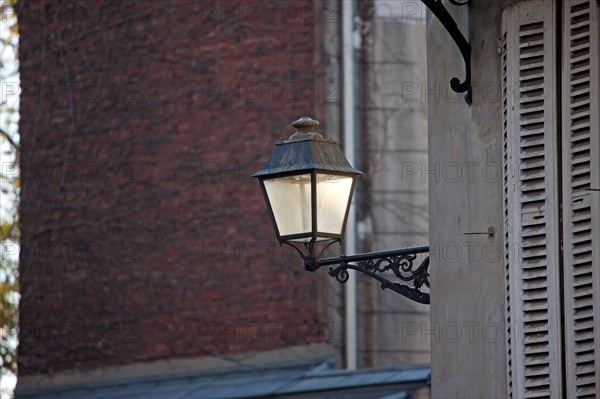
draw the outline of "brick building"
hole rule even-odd
[[[439,19],[427,16],[427,67],[408,51],[418,24],[394,16],[416,15],[413,1],[360,1],[351,40],[340,40],[339,7],[352,2],[298,0],[277,2],[214,1],[140,2],[94,1],[57,3],[49,1],[20,1],[22,105],[21,279],[20,396],[57,398],[66,384],[87,382],[61,396],[81,397],[83,391],[106,397],[119,386],[142,397],[149,392],[187,394],[235,382],[260,395],[296,397],[323,389],[354,389],[338,382],[363,380],[363,388],[385,381],[427,385],[429,370],[404,380],[402,370],[386,369],[382,374],[330,369],[347,363],[348,345],[342,330],[340,288],[319,274],[304,273],[297,258],[277,249],[256,184],[247,178],[266,157],[274,141],[291,133],[287,125],[302,114],[319,119],[326,135],[341,139],[341,105],[356,90],[356,121],[361,130],[357,167],[370,175],[359,189],[358,250],[383,249],[425,237],[438,256],[431,256],[431,311],[394,307],[368,283],[360,284],[358,351],[361,366],[398,361],[402,353],[431,356],[431,394],[435,397],[598,397],[600,353],[600,291],[598,243],[600,239],[599,2],[591,0],[443,1],[470,46],[459,51]],[[399,136],[424,124],[406,122],[409,116],[424,115],[423,103],[428,102],[428,143]],[[407,164],[434,175],[427,182],[429,192],[403,186]],[[462,76],[464,63],[472,68],[470,102],[448,88],[451,77]],[[364,82],[342,91],[340,61],[349,53],[358,57],[357,73],[344,78]],[[198,375],[199,371],[237,364],[254,369]],[[313,385],[315,373],[328,377],[327,385]],[[442,173],[447,165],[462,173],[458,178]],[[269,369],[272,384],[256,387]],[[379,171],[401,171],[387,181]],[[432,336],[430,350],[426,346],[422,334]],[[183,370],[177,381],[167,376]],[[404,69],[410,77],[394,75]],[[378,158],[378,166],[364,160]]]
[[[336,39],[341,5],[335,1],[242,2],[238,1],[105,1],[59,2],[38,0],[17,2],[20,31],[21,115],[21,209],[19,388],[23,393],[48,387],[238,365],[336,356],[338,367],[344,364],[344,334],[341,321],[340,288],[320,274],[306,274],[295,254],[276,244],[260,192],[250,175],[261,167],[276,140],[292,133],[289,122],[305,114],[321,120],[320,130],[339,140],[341,103],[339,67],[340,49]],[[390,360],[379,362],[366,355],[364,365],[398,363]],[[378,341],[372,335],[362,342]]]

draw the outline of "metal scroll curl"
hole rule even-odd
[[[460,51],[464,61],[466,77],[462,82],[458,77],[453,77],[450,82],[451,88],[458,93],[465,93],[465,100],[470,105],[472,101],[471,78],[471,47],[469,43],[458,27],[456,23],[450,14],[444,6],[441,0],[421,0],[427,7],[438,19],[442,24],[450,35]],[[469,6],[470,0],[461,1],[453,0],[449,0],[452,5],[459,6]]]
[[[418,267],[414,268],[414,262],[418,255],[408,254],[410,255],[388,256],[377,259],[369,259],[360,261],[356,263],[341,262],[337,267],[331,267],[329,270],[329,275],[336,278],[337,282],[344,283],[349,279],[348,269],[356,270],[373,278],[379,281],[382,289],[389,289],[394,291],[419,303],[430,304],[430,297],[428,292],[420,291],[424,285],[429,287],[429,275],[428,271],[429,263],[429,255],[424,259]],[[392,280],[381,274],[391,270],[397,278],[404,282],[412,282],[412,287]]]

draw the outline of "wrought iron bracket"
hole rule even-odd
[[[420,291],[423,286],[429,287],[428,271],[429,261],[428,255],[415,269],[413,264],[418,254],[430,252],[428,246],[361,254],[349,256],[344,255],[337,257],[321,259],[303,256],[306,270],[315,271],[324,266],[330,266],[329,275],[341,283],[345,283],[349,277],[348,269],[355,270],[367,275],[379,281],[382,289],[390,289],[401,295],[420,303],[429,304],[430,300],[429,292]],[[411,282],[413,286],[394,281],[382,274],[391,271],[397,279],[404,282]]]
[[[466,74],[465,79],[461,82],[459,78],[453,77],[450,82],[451,88],[458,93],[465,93],[465,101],[470,105],[472,101],[471,74],[471,47],[469,43],[461,32],[453,18],[444,6],[441,0],[421,0],[424,5],[433,13],[442,24],[450,35],[462,54],[465,65]],[[452,4],[456,6],[470,6],[470,0],[462,2],[455,0],[447,0]]]

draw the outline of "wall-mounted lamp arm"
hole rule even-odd
[[[450,35],[462,54],[465,65],[466,75],[464,81],[461,82],[459,78],[453,77],[450,82],[451,88],[458,93],[465,93],[465,99],[469,105],[471,102],[471,47],[458,27],[456,23],[443,4],[441,0],[421,0],[438,19],[442,24]],[[454,0],[449,0],[452,5],[460,6],[469,5],[469,1],[461,2]]]
[[[428,271],[429,263],[429,257],[425,258],[418,267],[414,268],[413,263],[418,254],[430,252],[428,246],[361,254],[349,256],[344,255],[332,258],[326,258],[321,260],[309,257],[304,258],[305,268],[310,271],[314,271],[324,266],[331,266],[329,270],[330,276],[335,277],[338,282],[345,283],[349,277],[347,269],[355,270],[367,275],[379,281],[382,289],[390,289],[408,298],[420,303],[426,304],[430,303],[429,293],[420,290],[424,285],[429,287]],[[399,280],[406,282],[412,282],[412,287],[389,279],[381,274],[391,270]]]

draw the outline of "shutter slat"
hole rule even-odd
[[[564,1],[563,8],[564,19],[562,80],[563,128],[561,136],[563,152],[563,243],[565,346],[566,388],[567,396],[575,398],[598,397],[600,382],[597,371],[600,367],[598,348],[599,315],[598,311],[600,287],[599,193],[589,191],[590,188],[597,188],[600,181],[600,126],[598,122],[600,106],[598,55],[599,51],[598,9],[596,0]]]

